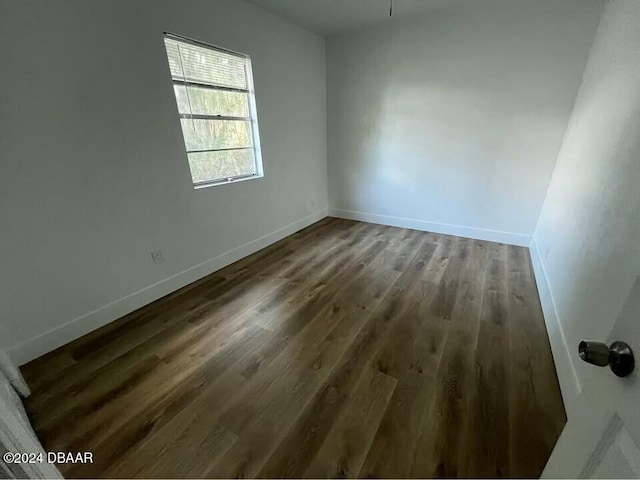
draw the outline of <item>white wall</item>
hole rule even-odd
[[[116,318],[324,216],[327,205],[325,41],[242,0],[55,0],[0,0],[0,109],[0,311],[3,342],[20,362],[32,358]],[[263,179],[193,191],[175,105],[162,38],[165,30],[248,54],[252,57],[265,175]],[[151,249],[162,249],[166,263],[156,267],[150,256]]]
[[[342,216],[518,244],[528,244],[538,218],[598,22],[602,4],[596,0],[490,0],[443,8],[425,17],[397,21],[327,39],[327,67],[329,138],[329,183],[331,212]]]
[[[580,390],[580,385],[594,368],[579,361],[576,353],[579,340],[605,341],[635,279],[640,273],[640,3],[636,0],[615,0],[606,5],[558,160],[535,233],[532,247],[540,289],[559,375],[569,410],[571,403]]]

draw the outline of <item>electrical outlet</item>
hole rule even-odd
[[[155,250],[150,253],[155,264],[160,264],[164,263],[164,259],[163,254],[161,250]]]

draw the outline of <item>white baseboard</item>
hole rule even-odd
[[[567,416],[571,415],[572,407],[581,391],[581,387],[572,358],[571,351],[568,346],[556,306],[553,294],[535,237],[531,238],[530,252],[536,281],[544,315],[545,322],[551,346],[553,356]]]
[[[431,232],[481,240],[496,242],[520,246],[529,246],[531,240],[531,236],[527,234],[514,233],[456,225],[433,222],[392,216],[367,213],[337,209],[329,209],[330,216],[367,222]]]
[[[326,217],[328,211],[324,209],[291,223],[273,232],[242,245],[144,288],[71,320],[57,327],[9,349],[9,354],[17,364],[22,365],[119,318],[160,298],[266,247]]]

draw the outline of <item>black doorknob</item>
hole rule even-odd
[[[624,377],[630,374],[634,369],[634,358],[632,350],[626,343],[617,341],[612,343],[609,347],[604,343],[589,341],[581,341],[579,344],[579,355],[582,360],[591,364],[603,367],[609,365],[614,374],[620,377]]]

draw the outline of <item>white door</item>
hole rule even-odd
[[[614,341],[621,341],[627,343],[635,354],[636,367],[630,375],[623,378],[618,377],[607,367],[602,368],[593,366],[594,371],[591,377],[585,382],[583,390],[571,412],[571,416],[543,472],[543,478],[640,478],[640,379],[638,363],[640,352],[640,277],[636,282],[605,344],[609,345]],[[584,339],[598,341],[603,339]],[[578,345],[574,353],[578,354]]]

